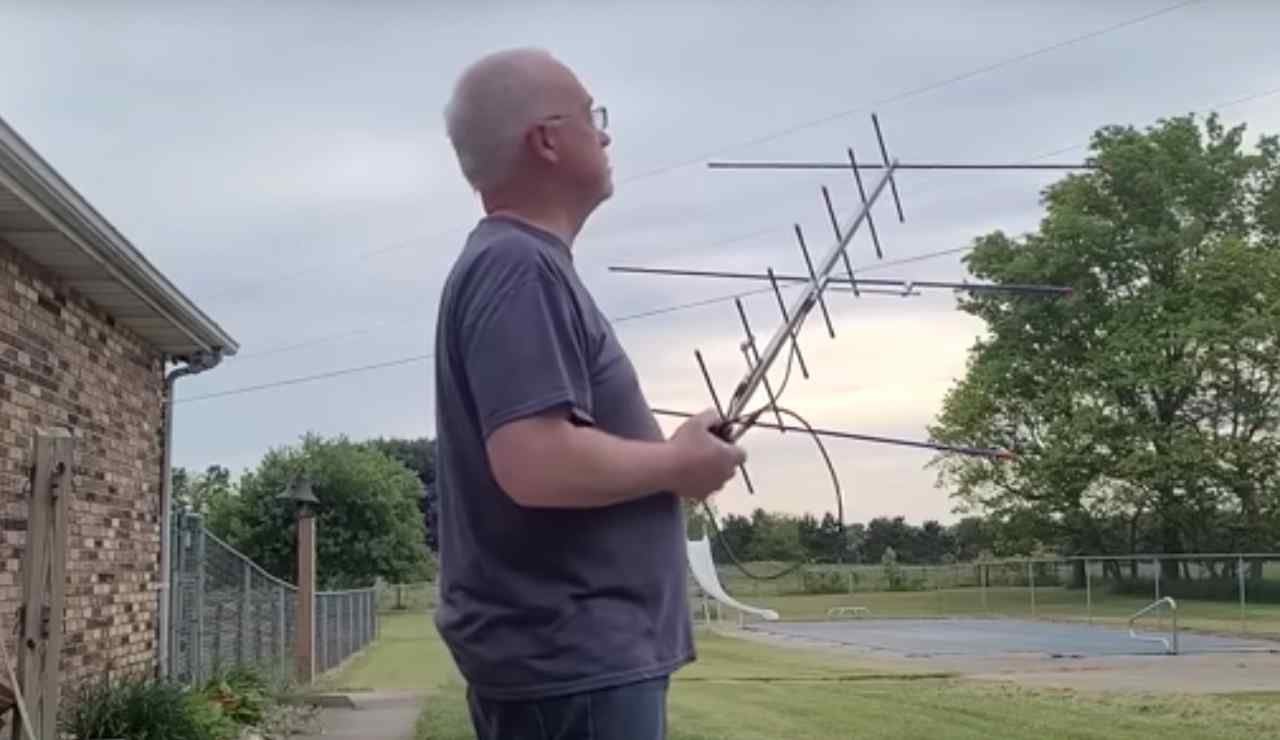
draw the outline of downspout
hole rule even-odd
[[[185,365],[169,372],[164,383],[164,414],[161,501],[161,550],[158,595],[159,619],[158,631],[157,672],[160,677],[167,677],[171,674],[170,657],[170,633],[172,602],[171,576],[172,490],[172,455],[174,400],[173,392],[175,383],[179,378],[200,373],[217,366],[222,360],[222,350],[216,350],[210,353],[199,352],[192,356]]]

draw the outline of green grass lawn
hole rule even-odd
[[[699,662],[675,675],[669,705],[671,740],[760,740],[786,737],[1011,740],[1015,738],[1097,739],[1175,737],[1181,740],[1273,737],[1280,724],[1280,694],[1237,694],[1226,697],[1159,697],[1110,696],[969,682],[945,676],[912,675],[886,676],[869,673],[852,658],[769,646],[698,631]],[[379,641],[337,675],[324,680],[324,689],[422,689],[431,691],[418,728],[418,740],[461,740],[472,737],[461,683],[450,658],[425,614],[384,615]]]

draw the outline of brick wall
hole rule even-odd
[[[22,499],[37,429],[69,424],[77,439],[68,537],[64,668],[68,679],[109,671],[150,667],[155,656],[156,592],[159,576],[163,366],[161,355],[80,297],[68,293],[53,276],[0,239],[0,536],[0,629],[11,647],[14,615],[21,598],[21,565],[26,535],[27,503]]]

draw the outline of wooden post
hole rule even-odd
[[[39,738],[56,738],[64,628],[67,521],[68,502],[72,492],[75,440],[65,432],[52,434],[42,432],[37,434],[35,445],[35,463],[31,483],[26,544],[23,560],[23,601],[20,639],[17,646],[19,687],[23,695],[31,728]],[[23,735],[22,722],[14,722],[14,738]]]
[[[298,534],[297,560],[298,578],[297,628],[295,646],[297,680],[304,685],[311,683],[315,675],[315,618],[315,518],[309,506],[299,505],[297,514]]]

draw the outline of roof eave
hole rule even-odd
[[[91,257],[100,263],[117,280],[155,310],[158,316],[167,320],[189,337],[198,350],[233,356],[240,347],[232,337],[179,290],[100,214],[4,121],[0,118],[0,170],[35,201],[35,205]]]

